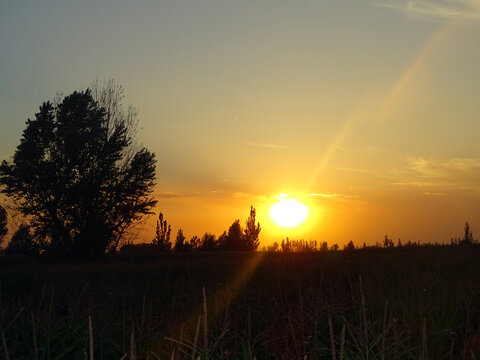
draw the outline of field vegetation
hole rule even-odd
[[[1,358],[6,359],[452,359],[474,359],[480,357],[480,246],[468,245],[362,249],[353,251],[333,251],[297,253],[245,252],[199,252],[144,255],[118,255],[104,262],[90,263],[52,263],[46,260],[1,257],[0,278],[1,283],[0,306]]]

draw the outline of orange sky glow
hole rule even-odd
[[[141,123],[136,141],[157,154],[157,213],[161,211],[175,232],[181,227],[187,237],[210,232],[219,235],[238,218],[244,224],[252,205],[257,209],[257,219],[261,225],[261,247],[287,238],[323,241],[342,246],[352,239],[356,245],[380,243],[386,233],[394,240],[444,242],[461,235],[465,220],[471,224],[475,238],[480,232],[480,150],[478,143],[480,108],[477,103],[480,92],[480,5],[473,1],[384,1],[346,2],[309,0],[304,2],[266,1],[261,3],[205,1],[136,2],[120,1],[90,7],[50,0],[46,5],[9,3],[0,10],[0,45],[5,56],[0,57],[0,160],[11,157],[19,141],[26,119],[33,116],[42,101],[88,86],[95,78],[112,78],[126,88],[127,102],[137,106]],[[272,219],[271,210],[282,193],[308,207],[308,217],[297,226],[281,227]],[[134,232],[135,241],[150,241],[154,234],[156,216],[150,216]]]

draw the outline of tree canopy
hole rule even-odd
[[[29,220],[35,236],[45,239],[49,252],[62,256],[90,257],[101,255],[108,251],[115,251],[124,232],[144,215],[149,214],[156,202],[151,195],[155,182],[155,155],[144,148],[132,150],[132,130],[128,121],[132,115],[128,112],[122,117],[122,110],[116,102],[115,114],[94,99],[90,90],[73,93],[56,102],[44,101],[34,119],[29,119],[12,161],[3,161],[0,166],[0,185],[4,185],[1,191],[14,199],[22,212]]]
[[[5,208],[0,205],[0,245],[1,245],[5,236],[8,232],[7,223],[7,214]]]
[[[254,251],[258,248],[259,244],[259,236],[261,229],[259,222],[256,223],[256,209],[252,206],[251,206],[249,218],[246,221],[246,225],[244,231],[245,242],[246,250]]]

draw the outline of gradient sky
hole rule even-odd
[[[343,244],[352,239],[356,244],[381,242],[385,233],[395,240],[448,242],[452,236],[462,236],[464,222],[469,220],[476,238],[480,233],[480,0],[383,1],[293,0],[222,1],[203,0],[19,1],[0,2],[0,159],[10,159],[18,143],[27,118],[33,117],[40,104],[60,93],[86,88],[94,79],[114,79],[125,87],[128,102],[138,107],[140,118],[139,142],[158,155],[157,211],[162,211],[175,232],[182,227],[187,237],[208,231],[220,235],[237,217],[244,223],[253,204],[262,227],[261,239],[264,246],[287,236]],[[286,230],[272,223],[268,211],[281,192],[308,204],[311,213],[304,225]],[[151,217],[139,234],[140,241],[153,237],[155,218]]]

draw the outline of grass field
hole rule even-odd
[[[63,264],[0,258],[0,359],[320,359],[474,359],[480,357],[480,247],[466,247],[438,247],[360,250],[350,252],[300,253],[200,253],[134,257],[118,257],[102,263]]]

